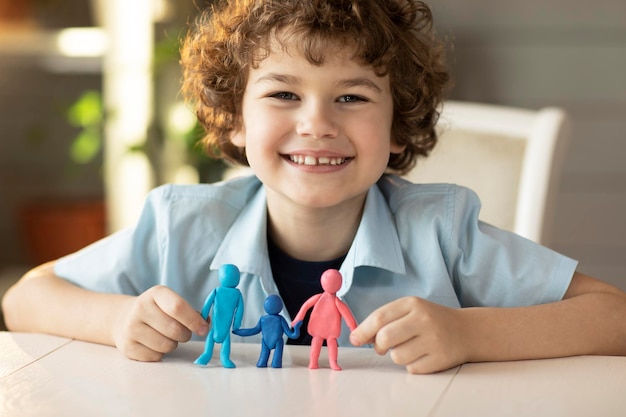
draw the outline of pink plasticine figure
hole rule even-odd
[[[343,369],[337,364],[338,352],[337,340],[341,332],[341,321],[342,317],[352,332],[356,327],[357,323],[348,306],[336,296],[336,292],[342,287],[342,275],[336,269],[328,269],[321,275],[321,284],[324,292],[313,296],[305,302],[292,322],[292,326],[302,320],[309,309],[313,308],[309,321],[307,331],[312,337],[309,366],[310,369],[317,369],[321,349],[324,339],[327,343],[330,366],[334,371]]]

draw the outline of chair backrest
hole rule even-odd
[[[548,244],[550,239],[556,187],[560,177],[568,134],[565,112],[558,108],[544,108],[539,111],[483,104],[446,101],[438,124],[439,142],[429,157],[418,160],[415,168],[405,176],[409,180],[420,183],[435,182],[455,183],[469,187],[477,193],[482,201],[481,220],[543,244]]]

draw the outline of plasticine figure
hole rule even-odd
[[[352,332],[356,328],[357,323],[348,306],[336,296],[336,292],[342,287],[342,277],[340,272],[334,269],[329,269],[322,274],[321,283],[324,292],[311,297],[303,304],[292,323],[296,323],[302,320],[309,309],[313,307],[307,330],[312,337],[309,366],[310,369],[317,369],[319,357],[324,338],[327,342],[330,366],[335,370],[343,369],[337,364],[338,350],[337,340],[341,332],[341,318],[343,318]]]
[[[230,359],[230,336],[231,324],[233,329],[239,329],[242,319],[244,310],[243,299],[240,291],[235,287],[239,284],[240,276],[239,270],[235,265],[229,264],[225,264],[220,267],[219,274],[219,280],[221,285],[213,290],[209,295],[206,300],[201,314],[204,319],[208,318],[209,312],[213,306],[213,311],[211,323],[211,329],[206,339],[205,350],[203,354],[196,359],[194,363],[200,365],[207,365],[212,358],[214,343],[221,343],[220,360],[225,368],[235,368],[236,366]]]
[[[284,343],[283,336],[283,332],[288,337],[293,339],[299,337],[302,321],[297,322],[292,330],[285,319],[279,314],[283,308],[283,303],[281,298],[277,295],[269,295],[264,302],[264,309],[268,315],[262,316],[257,324],[254,328],[233,330],[233,333],[240,336],[249,336],[258,334],[260,331],[262,334],[262,347],[260,356],[256,367],[267,367],[269,356],[272,349],[274,353],[271,366],[274,368],[281,368]]]

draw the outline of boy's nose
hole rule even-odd
[[[302,107],[296,129],[298,134],[304,137],[309,137],[314,139],[333,138],[337,136],[339,131],[339,126],[335,123],[332,109],[319,103],[309,103],[308,105]]]

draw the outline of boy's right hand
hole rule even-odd
[[[118,312],[118,318],[114,324],[113,335],[116,347],[128,358],[140,361],[159,361],[164,354],[174,351],[180,342],[186,342],[191,338],[192,332],[205,337],[209,331],[209,323],[181,297],[170,289],[164,286],[155,286],[136,297],[129,298],[122,310]]]

